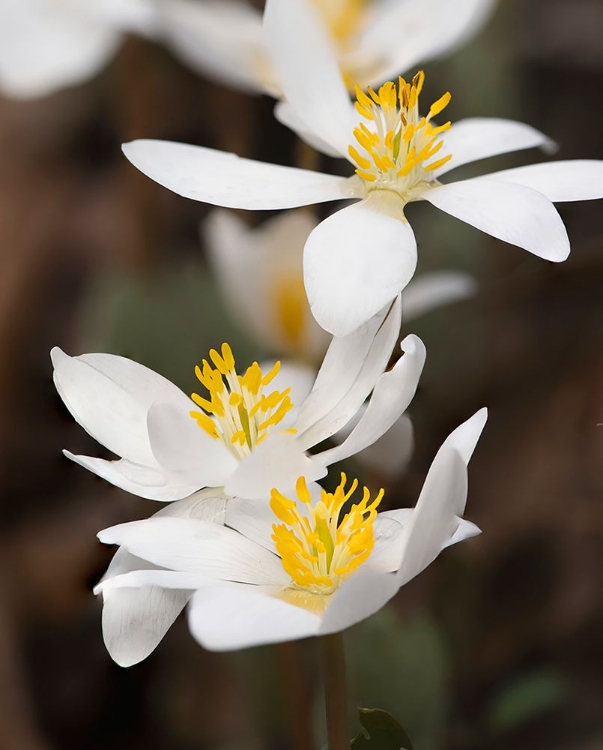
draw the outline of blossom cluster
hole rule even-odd
[[[372,491],[330,466],[355,458],[377,468],[380,477],[392,477],[412,451],[412,429],[405,413],[415,394],[426,358],[424,342],[411,333],[400,340],[401,320],[474,293],[474,280],[452,271],[414,279],[420,243],[404,212],[409,202],[424,201],[488,234],[550,261],[563,261],[571,251],[568,236],[554,202],[603,198],[603,161],[552,161],[456,180],[447,178],[456,168],[500,154],[535,148],[552,154],[556,144],[528,124],[492,118],[445,119],[451,92],[423,106],[425,73],[409,69],[455,49],[483,26],[494,6],[492,0],[353,1],[349,0],[267,0],[263,16],[244,4],[227,1],[164,0],[80,3],[55,0],[62,12],[53,19],[65,39],[72,32],[78,43],[63,45],[59,62],[40,71],[24,66],[17,80],[8,49],[0,50],[0,85],[28,95],[71,83],[103,62],[123,31],[142,33],[165,42],[193,68],[247,91],[264,93],[276,98],[275,116],[317,152],[347,161],[348,176],[260,162],[200,146],[141,139],[123,146],[127,159],[147,176],[183,197],[219,206],[202,229],[219,284],[235,313],[261,345],[295,360],[239,367],[228,343],[212,350],[194,367],[200,391],[189,396],[162,376],[135,362],[109,354],[68,355],[57,348],[52,351],[55,387],[74,418],[118,459],[110,460],[65,452],[67,457],[121,489],[166,505],[150,518],[105,529],[98,538],[119,548],[96,590],[103,598],[103,633],[109,653],[121,665],[132,665],[149,655],[185,606],[192,635],[208,649],[225,650],[337,632],[375,613],[446,547],[480,533],[463,515],[467,496],[467,467],[487,419],[483,408],[450,434],[436,454],[414,508],[380,511],[384,491]],[[254,230],[224,209],[268,210],[293,209],[335,201],[347,202],[320,222],[307,210],[285,212]],[[93,27],[98,45],[81,31]],[[27,0],[24,9],[52,0]]]

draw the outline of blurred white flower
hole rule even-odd
[[[152,140],[135,141],[124,146],[126,157],[149,177],[184,197],[232,208],[279,209],[348,198],[360,201],[331,215],[312,231],[304,249],[304,281],[313,315],[321,326],[337,336],[348,334],[397,296],[414,275],[417,258],[416,239],[404,212],[407,202],[425,201],[497,238],[514,244],[550,261],[563,261],[571,251],[566,229],[552,202],[603,198],[603,161],[574,161],[539,164],[445,184],[440,181],[446,173],[462,165],[491,156],[533,147],[552,148],[551,140],[530,126],[511,121],[477,118],[435,126],[431,122],[445,108],[450,98],[447,93],[432,105],[424,118],[419,115],[419,97],[425,77],[420,72],[411,82],[387,83],[377,91],[359,92],[355,109],[351,104],[337,64],[323,38],[322,28],[312,13],[295,0],[267,0],[264,28],[275,66],[279,70],[288,107],[305,131],[351,162],[357,174],[350,178],[267,164],[200,147]]]
[[[452,52],[480,30],[491,15],[495,0],[394,0],[302,0],[310,3],[320,16],[331,44],[348,81],[365,86],[378,84],[421,63]],[[164,37],[176,54],[195,70],[237,88],[253,92],[279,94],[278,78],[271,66],[263,35],[261,13],[247,2],[235,0],[156,0]]]
[[[309,396],[297,401],[296,386],[306,389],[307,377],[300,383],[291,372],[279,372],[278,364],[265,374],[256,362],[238,376],[230,347],[226,344],[195,370],[208,395],[203,397],[193,393],[192,400],[162,376],[130,360],[106,354],[89,354],[71,358],[56,347],[52,353],[55,386],[72,415],[95,439],[121,458],[115,461],[65,453],[69,458],[124,490],[149,499],[173,502],[206,487],[223,487],[227,495],[254,498],[265,497],[273,485],[288,490],[298,475],[313,480],[323,477],[329,465],[354,454],[376,441],[401,416],[413,397],[425,359],[425,347],[417,337],[410,335],[401,344],[404,354],[391,371],[385,372],[400,329],[400,299],[350,336],[333,339]],[[365,414],[342,444],[311,456],[306,453],[349,423],[372,392]]]
[[[62,88],[80,83],[94,76],[113,56],[125,32],[148,34],[154,32],[156,15],[152,5],[146,0],[1,0],[0,5],[0,92],[10,97],[27,98],[48,95]]]
[[[289,357],[317,368],[331,340],[330,334],[320,327],[311,314],[303,282],[303,247],[318,222],[309,210],[287,211],[253,229],[232,212],[214,211],[202,225],[202,233],[210,262],[227,308],[241,328],[264,349],[280,357]],[[424,274],[410,282],[402,294],[402,321],[406,323],[435,308],[467,298],[475,293],[477,283],[469,274],[455,271],[437,271]]]
[[[405,584],[430,564],[443,548],[479,533],[478,527],[462,519],[467,497],[467,466],[486,420],[485,408],[453,432],[440,449],[432,465],[415,508],[376,513],[383,491],[371,498],[368,489],[341,519],[341,509],[352,496],[358,483],[347,486],[345,474],[334,494],[299,479],[294,497],[272,490],[270,506],[235,499],[229,502],[228,526],[181,518],[157,518],[119,525],[99,533],[100,540],[108,544],[119,544],[130,553],[160,568],[136,570],[104,579],[95,590],[109,596],[125,588],[125,597],[155,587],[189,598],[189,628],[198,642],[209,650],[229,650],[338,632],[370,616],[384,605]],[[148,613],[151,623],[167,619],[161,604]]]

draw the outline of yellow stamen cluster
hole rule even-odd
[[[451,127],[450,121],[436,128],[430,121],[445,109],[451,98],[450,93],[446,93],[432,105],[426,117],[419,117],[419,97],[424,84],[425,74],[421,71],[408,83],[400,76],[397,89],[393,82],[386,83],[376,92],[369,87],[368,94],[356,86],[356,111],[372,125],[362,123],[353,131],[358,147],[349,145],[348,153],[358,166],[357,173],[367,184],[368,189],[381,189],[392,190],[407,200],[412,194],[412,189],[422,182],[431,181],[433,172],[450,160],[452,154],[433,160],[445,143],[439,136]]]
[[[195,375],[209,393],[209,400],[193,393],[191,398],[204,412],[190,411],[191,415],[200,427],[214,439],[223,440],[227,447],[239,458],[247,455],[266,438],[271,428],[280,423],[283,418],[293,407],[289,394],[291,389],[264,394],[264,389],[274,378],[280,370],[280,361],[276,363],[265,376],[256,361],[248,368],[243,376],[237,374],[232,350],[228,344],[223,344],[220,353],[213,349],[208,353],[212,364],[204,359],[201,367],[196,366]]]
[[[341,510],[358,487],[358,481],[354,479],[349,490],[344,489],[348,480],[342,472],[340,483],[333,494],[322,490],[320,500],[314,503],[303,476],[296,482],[296,492],[298,501],[287,498],[275,489],[271,492],[271,507],[281,524],[274,524],[272,538],[285,570],[291,577],[293,587],[315,594],[330,594],[339,587],[340,583],[368,559],[374,546],[374,522],[377,516],[377,508],[383,496],[382,489],[371,503],[369,490],[365,487],[362,500],[352,506],[340,521]]]

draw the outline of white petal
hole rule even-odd
[[[147,520],[122,524],[102,531],[97,535],[104,544],[120,544],[133,554],[159,566],[181,572],[198,574],[216,581],[229,580],[246,583],[284,585],[288,580],[279,558],[237,532],[218,524],[190,519],[153,517]]]
[[[495,118],[469,118],[455,123],[442,137],[444,144],[441,155],[452,154],[452,159],[433,174],[438,177],[462,165],[506,153],[537,147],[550,153],[557,149],[552,140],[529,125],[520,122]]]
[[[381,375],[377,381],[364,416],[350,435],[342,444],[320,454],[320,460],[326,465],[345,459],[363,450],[374,443],[388,431],[406,409],[414,396],[426,358],[426,351],[423,343],[417,336],[411,335],[405,338],[401,345],[405,354],[396,364],[392,370]]]
[[[200,488],[198,482],[192,482],[187,478],[176,473],[163,470],[159,467],[151,468],[130,462],[125,459],[112,461],[81,455],[75,455],[67,451],[63,451],[64,455],[71,460],[114,485],[126,491],[143,498],[165,502],[169,502],[187,497],[195,492]]]
[[[125,358],[104,354],[89,354],[71,358],[55,346],[51,353],[54,370],[54,382],[59,393],[72,415],[92,437],[115,453],[134,462],[156,468],[156,462],[150,448],[146,423],[146,412],[155,399],[178,404],[184,404],[189,401],[178,388],[160,375],[145,367]]]
[[[413,70],[420,64],[452,52],[480,30],[491,15],[496,0],[456,0],[452,3],[439,0],[390,0],[390,2],[374,3],[373,17],[357,44],[356,48],[346,61],[359,76],[365,67],[365,78],[361,79],[364,86],[377,84],[395,77],[399,74]]]
[[[379,326],[359,368],[354,354],[347,354],[346,350],[356,341],[356,336],[349,336],[336,347],[336,338],[328,354],[339,352],[342,356],[339,367],[332,367],[332,358],[325,376],[321,381],[322,368],[308,402],[315,397],[307,412],[301,413],[299,422],[295,425],[298,429],[298,440],[307,449],[323,441],[343,428],[355,415],[362,406],[386,367],[399,335],[401,316],[400,298],[398,297],[390,309],[383,323]],[[326,387],[332,374],[340,372],[346,361],[355,365],[348,375],[342,376],[339,382],[331,379],[333,391]],[[315,420],[307,429],[303,429],[309,416],[314,416]],[[326,412],[326,406],[331,406],[330,410]],[[375,319],[380,322],[381,315]],[[325,414],[320,418],[316,418],[321,414]]]
[[[423,198],[447,213],[497,238],[518,246],[544,259],[556,262],[564,261],[569,256],[570,246],[566,229],[558,213],[550,200],[540,193],[522,185],[482,178],[449,184],[429,190],[423,194]]]
[[[404,218],[402,201],[392,193],[379,191],[370,194],[365,200],[338,211],[317,226],[308,239],[304,253],[304,278],[310,306],[317,321],[325,329],[337,336],[344,336],[360,326],[397,296],[414,275],[417,261],[416,241],[410,224]]]
[[[188,614],[189,628],[193,636],[204,648],[214,651],[234,650],[254,646],[300,639],[317,634],[321,619],[308,611],[275,598],[273,590],[265,591],[255,586],[207,586],[196,592],[189,607]]]
[[[590,200],[603,198],[603,161],[595,160],[572,160],[536,164],[497,172],[490,174],[487,178],[524,185],[541,193],[553,202],[575,201]]]
[[[345,581],[339,589],[332,595],[329,605],[321,623],[320,634],[327,634],[341,631],[365,619],[379,610],[396,594],[401,585],[394,574],[378,572],[368,569],[368,564],[354,575]]]
[[[439,450],[430,468],[414,512],[405,526],[405,537],[402,547],[402,561],[396,576],[401,586],[417,575],[435,559],[441,550],[457,532],[459,524],[458,518],[463,513],[467,495],[467,466],[485,423],[487,416],[486,410],[482,409],[450,435]]]
[[[61,7],[61,3],[43,3],[24,0],[9,2],[4,1],[0,6],[0,90],[13,97],[34,97],[48,95],[61,88],[85,81],[103,67],[114,53],[120,40],[119,33],[108,25],[103,24],[84,8]]]
[[[407,322],[442,306],[468,298],[474,295],[477,289],[477,282],[473,277],[465,273],[453,271],[434,271],[414,278],[405,289],[402,296],[402,319]]]
[[[230,453],[221,440],[210,437],[203,429],[199,427],[187,411],[168,403],[154,403],[147,412],[147,420],[149,437],[154,456],[161,467],[173,472],[181,473],[183,481],[189,481],[198,487],[207,486],[223,486],[237,466],[238,462],[232,453]],[[191,400],[189,408],[197,408]]]
[[[268,88],[275,88],[263,41],[261,14],[248,3],[225,0],[197,2],[193,0],[161,0],[157,2],[164,37],[168,44],[179,57],[196,71],[234,88],[255,93],[263,93]]]
[[[95,589],[95,593],[103,592],[103,607],[102,622],[104,642],[112,658],[122,666],[130,666],[143,660],[154,650],[191,596],[187,591],[167,590],[146,583],[142,588],[118,588],[111,582],[118,576],[123,583],[128,574],[137,575],[134,571],[148,570],[151,564],[130,554],[127,550],[122,548],[117,550],[100,585]],[[226,500],[223,493],[207,490],[162,508],[156,516],[196,517],[218,522],[223,518]],[[130,578],[130,585],[136,582]]]
[[[267,45],[284,97],[306,127],[342,156],[347,157],[347,150],[356,118],[339,66],[334,46],[317,12],[307,0],[267,0],[264,15],[264,27]]]
[[[402,509],[402,510],[379,513],[374,526],[375,545],[366,566],[372,570],[385,573],[397,571],[400,566],[404,524],[407,523],[413,511],[412,509]]]
[[[294,487],[296,479],[303,476],[310,481],[315,481],[325,476],[327,471],[320,463],[306,456],[304,448],[294,435],[276,434],[270,436],[258,446],[250,455],[245,458],[225,485],[226,494],[252,499],[265,499],[269,496],[271,489],[276,487],[285,493]]]
[[[387,432],[374,443],[363,450],[354,457],[356,461],[378,476],[391,481],[402,476],[405,472],[414,450],[414,432],[412,422],[408,416],[402,415]],[[336,440],[339,436],[334,436]]]
[[[375,350],[377,335],[387,317],[388,321],[392,319],[392,313],[385,308],[347,336],[332,338],[311,392],[300,408],[296,426],[300,435],[324,417],[339,404],[342,398],[354,384],[370,352]],[[392,350],[383,354],[384,369]],[[397,312],[399,305],[392,312]]]
[[[236,155],[202,147],[165,141],[138,140],[123,145],[123,152],[133,165],[153,180],[176,193],[191,199],[225,207],[251,209],[281,209],[352,197],[356,182],[335,176],[241,158]]]
[[[279,423],[279,429],[289,428],[296,421],[300,406],[310,394],[316,378],[316,371],[311,367],[291,360],[282,362],[278,373],[270,383],[270,389],[278,391],[290,390],[290,397],[294,407]],[[275,362],[269,361],[260,364],[263,373],[270,371]]]
[[[295,109],[291,105],[288,101],[280,101],[275,105],[274,112],[275,118],[282,124],[290,129],[315,150],[334,158],[342,158],[339,149],[334,148],[322,138],[311,130]]]
[[[190,598],[189,591],[167,590],[146,584],[143,588],[116,588],[109,586],[103,589],[104,604],[102,618],[103,639],[108,652],[116,663],[124,667],[131,666],[143,660],[155,649]]]
[[[444,548],[448,547],[481,534],[481,529],[473,523],[462,518],[457,518],[458,524],[459,524],[457,529],[451,538],[445,543]]]

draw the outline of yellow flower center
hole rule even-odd
[[[273,302],[281,332],[285,339],[294,351],[301,351],[304,337],[309,309],[302,274],[281,275],[275,282],[273,293],[274,298]]]
[[[204,431],[216,440],[222,440],[238,459],[246,456],[267,437],[271,428],[278,424],[293,407],[289,394],[291,389],[264,394],[264,389],[274,378],[280,370],[280,361],[276,363],[265,376],[256,361],[248,368],[244,375],[238,375],[235,368],[235,361],[230,346],[224,342],[220,353],[212,348],[209,353],[209,357],[214,366],[204,359],[201,367],[195,366],[195,375],[209,393],[209,398],[204,398],[195,393],[190,397],[204,412],[191,411],[190,415]]]
[[[345,48],[362,28],[367,8],[367,0],[313,0],[315,6],[330,30],[332,36],[339,45]]]
[[[387,82],[376,92],[368,87],[368,95],[356,86],[357,99],[355,106],[358,113],[369,122],[368,126],[363,122],[353,131],[356,145],[349,145],[348,152],[358,167],[355,172],[367,183],[367,190],[390,190],[401,196],[405,202],[414,196],[414,192],[420,184],[433,181],[433,173],[451,159],[451,154],[434,160],[445,143],[439,136],[451,127],[450,121],[436,128],[430,121],[445,109],[452,97],[449,92],[433,103],[426,117],[419,117],[419,98],[424,82],[425,74],[421,71],[408,83],[400,76],[397,89],[393,82]]]
[[[352,506],[340,521],[341,510],[358,486],[358,481],[354,479],[349,490],[344,489],[347,482],[346,475],[342,473],[340,483],[333,494],[322,490],[319,502],[313,502],[304,478],[297,479],[296,488],[297,500],[288,499],[274,488],[271,494],[271,507],[281,524],[274,524],[272,538],[285,570],[291,576],[293,588],[313,594],[331,594],[353,572],[368,559],[374,546],[374,523],[384,491],[380,491],[371,503],[369,490],[365,487],[362,500]]]

